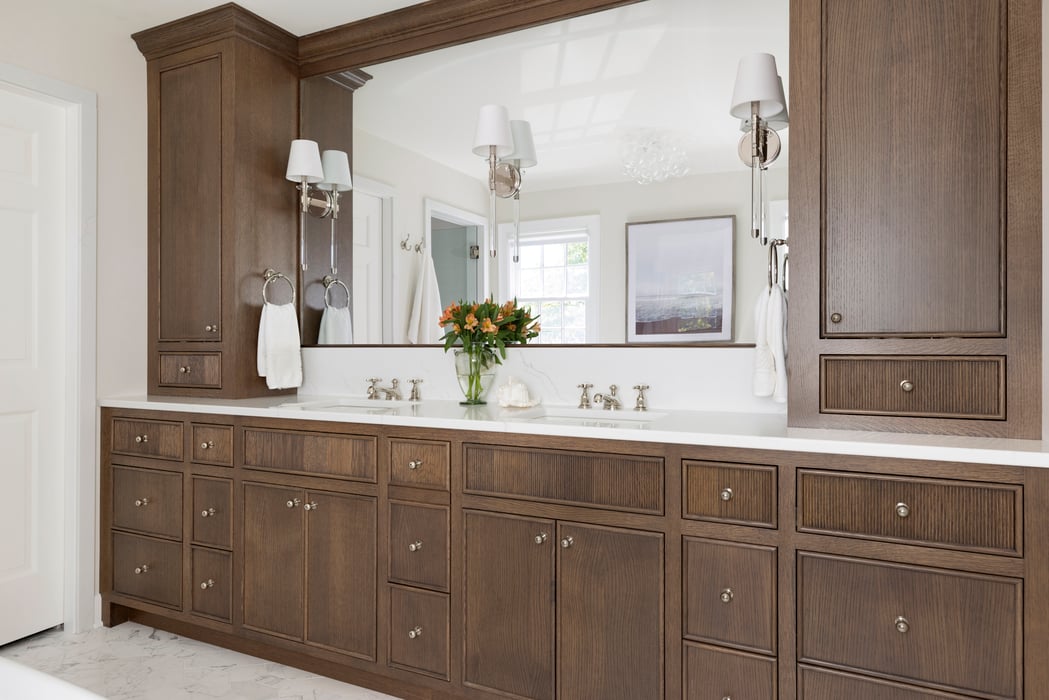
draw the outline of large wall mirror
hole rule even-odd
[[[749,237],[751,173],[736,156],[741,124],[727,113],[739,57],[756,51],[773,53],[787,85],[789,0],[646,0],[630,5],[303,81],[303,121],[329,125],[312,134],[324,148],[350,147],[336,135],[352,123],[353,217],[338,221],[343,241],[338,277],[348,287],[354,344],[433,343],[439,334],[432,308],[460,298],[478,298],[488,289],[498,301],[515,296],[540,305],[545,343],[619,344],[627,339],[627,223],[735,216],[733,342],[753,343],[753,303],[767,276],[767,251]],[[479,107],[491,103],[506,105],[512,118],[531,123],[538,164],[524,170],[519,201],[499,199],[494,259],[487,254],[488,165],[472,152]],[[786,201],[789,130],[782,134],[785,152],[768,170],[768,193],[772,201]],[[327,269],[327,223],[314,230],[317,265]],[[303,337],[308,345],[317,342],[317,321],[308,322],[304,313]],[[303,298],[323,301],[323,286],[304,283]],[[783,236],[784,213],[774,206],[772,233]],[[342,287],[330,289],[329,304],[345,304]],[[520,247],[513,226],[515,205],[520,207]]]

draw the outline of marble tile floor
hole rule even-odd
[[[269,700],[395,700],[389,696],[289,667],[133,623],[126,623],[113,628],[98,628],[76,635],[56,628],[1,647],[0,655],[89,690],[110,700]]]

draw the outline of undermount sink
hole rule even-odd
[[[279,408],[293,408],[306,411],[346,412],[351,413],[379,415],[393,413],[403,407],[411,405],[411,402],[400,400],[379,400],[337,398],[335,399],[301,402],[293,402],[281,404]]]
[[[531,422],[590,427],[648,429],[653,421],[665,417],[667,413],[653,412],[644,412],[628,410],[613,411],[600,409],[582,409],[566,407],[539,407],[533,412],[521,415],[519,419]]]

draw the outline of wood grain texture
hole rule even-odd
[[[197,463],[233,467],[233,425],[198,424],[194,422],[191,426],[191,461]]]
[[[243,625],[248,628],[301,641],[304,631],[305,566],[305,512],[299,507],[287,507],[287,502],[297,499],[302,503],[305,495],[302,490],[257,483],[244,482],[243,487],[243,586]]]
[[[318,475],[372,482],[376,482],[376,438],[368,436],[326,434],[245,428],[243,433],[244,453],[244,467],[259,469],[276,469],[284,471],[300,471]]]
[[[181,461],[183,453],[183,427],[181,422],[142,420],[115,418],[112,423],[112,453],[151,457],[177,461]]]
[[[182,539],[182,475],[176,472],[148,470],[114,465],[112,469],[112,521],[113,527],[176,539]]]
[[[684,647],[684,690],[683,697],[689,700],[724,700],[728,698],[744,698],[750,700],[777,700],[776,669],[776,660],[765,657],[693,643],[685,642]],[[834,697],[838,700],[839,696],[824,696],[820,700],[829,700]],[[848,696],[840,696],[841,700]]]
[[[233,588],[232,573],[232,554],[203,547],[193,547],[191,554],[192,573],[190,582],[191,594],[191,613],[198,615],[229,623],[232,619],[232,592]]]
[[[197,544],[228,549],[232,548],[233,514],[233,480],[212,478],[195,475],[191,477],[192,489],[192,541]]]
[[[165,386],[193,387],[221,389],[222,385],[222,353],[210,352],[181,353],[161,352],[158,354],[159,370],[159,384]],[[216,319],[221,317],[217,314],[206,314]],[[218,340],[218,338],[210,338],[207,340]]]
[[[853,698],[867,700],[966,700],[966,697],[954,694],[921,689],[911,686],[834,671],[800,665],[799,673],[798,700],[824,700],[830,698]]]
[[[1022,554],[1023,493],[1021,487],[953,481],[840,474],[799,470],[797,524],[800,531],[852,536],[1018,556]],[[906,506],[908,515],[901,517],[897,512],[900,503]]]
[[[113,591],[175,609],[181,609],[182,569],[182,543],[113,531],[112,536],[112,571]]]
[[[390,623],[389,664],[393,666],[446,679],[449,671],[449,602],[446,594],[390,585]],[[422,633],[410,638],[409,631],[418,629]]]
[[[445,506],[438,506],[400,502],[390,502],[389,511],[390,524],[389,539],[388,575],[390,581],[408,585],[432,588],[444,592],[449,591],[449,509]],[[416,546],[414,551],[409,546]]]
[[[692,461],[683,462],[683,517],[719,522],[736,523],[775,528],[777,524],[776,512],[777,470],[774,466],[748,465]],[[730,492],[728,500],[722,497],[727,488]]]
[[[1017,651],[1022,631],[1022,582],[1017,580],[803,553],[798,554],[798,645],[800,661],[850,668],[897,680],[997,698],[1019,698],[1022,686]],[[901,616],[907,619],[910,629],[904,633],[897,631],[895,621]]]
[[[391,439],[389,445],[389,464],[390,484],[426,488],[433,488],[447,491],[449,487],[449,473],[450,455],[448,442],[399,439]]]
[[[599,506],[613,509],[662,514],[664,508],[663,495],[663,459],[616,454],[601,454],[533,449],[526,450],[480,445],[466,445],[465,450],[465,492],[512,497],[521,496],[536,500]]]
[[[259,45],[288,59],[295,59],[298,52],[298,42],[295,36],[254,14],[231,2],[131,35],[140,51],[147,59],[152,60],[220,39],[236,37]]]

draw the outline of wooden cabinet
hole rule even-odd
[[[1032,438],[1040,437],[1041,161],[1025,156],[1041,139],[1026,115],[1039,112],[1040,5],[1036,0],[957,0],[948,4],[937,0],[802,0],[791,3],[791,196],[790,425]]]
[[[516,517],[477,511],[464,512],[465,561],[465,684],[525,698],[600,698],[604,700],[663,697],[663,535],[587,524]]]
[[[294,274],[296,214],[284,176],[288,143],[297,136],[298,78],[295,37],[232,4],[139,33],[133,37],[147,60],[149,177],[149,392],[157,394],[240,397],[268,394],[265,381],[256,376],[255,357],[263,272],[267,267]]]

